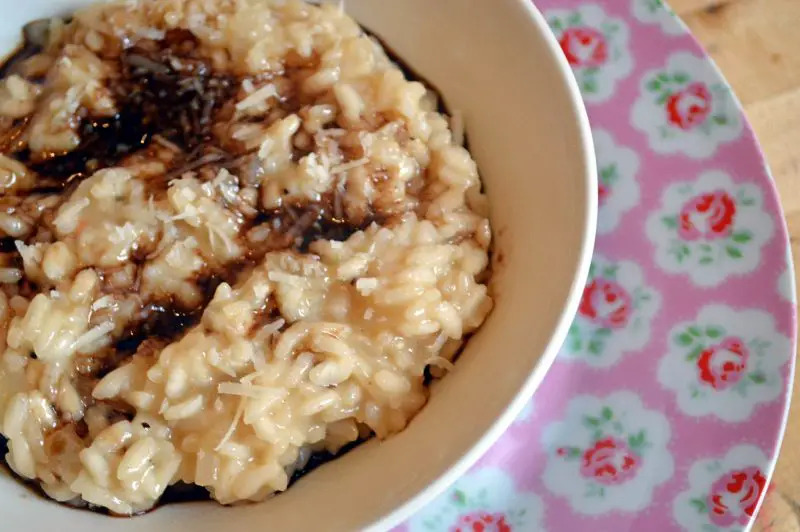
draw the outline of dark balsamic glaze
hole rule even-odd
[[[112,117],[85,117],[79,126],[80,145],[73,151],[63,154],[32,154],[25,149],[12,155],[38,173],[67,183],[102,168],[114,166],[127,156],[149,145],[154,135],[158,134],[189,152],[200,146],[211,142],[212,117],[234,95],[238,85],[232,77],[215,74],[198,53],[198,41],[192,33],[184,30],[169,30],[161,41],[141,41],[136,46],[124,51],[120,58],[119,70],[111,80],[109,88],[118,104],[119,113]],[[27,40],[27,34],[25,43],[0,70],[5,73],[13,72],[19,62],[40,51],[40,46]]]
[[[242,154],[229,154],[214,140],[210,129],[215,115],[235,94],[241,80],[215,73],[197,51],[197,39],[190,31],[170,30],[162,41],[143,41],[122,53],[119,71],[109,85],[121,111],[113,117],[84,117],[79,130],[81,142],[77,149],[65,154],[31,154],[28,150],[13,151],[13,138],[0,138],[0,150],[7,152],[47,179],[47,192],[58,192],[99,169],[116,165],[127,156],[149,146],[156,134],[162,136],[198,160],[212,148],[229,160]],[[343,241],[372,223],[383,221],[373,215],[357,224],[335,216],[334,198],[327,197],[317,204],[292,206],[259,214],[246,225],[253,226],[270,222],[277,226],[291,227],[293,232],[270,244],[274,248],[293,247],[304,253],[313,241],[321,239]],[[149,339],[173,341],[199,323],[205,303],[196,309],[179,309],[169,302],[151,304],[145,310],[146,318],[127,331],[115,346],[114,352],[92,378],[101,378],[131,356]],[[168,504],[211,500],[209,492],[203,487],[180,482],[167,488],[153,510]],[[13,73],[21,62],[41,51],[42,37],[26,27],[22,46],[0,66],[0,79]],[[305,466],[292,474],[289,484],[351,450],[365,440],[361,439],[347,445],[335,454],[326,451],[314,453]],[[420,81],[439,95],[435,87],[399,58],[386,42],[374,33],[362,28],[366,34],[377,41],[408,79]],[[205,292],[204,303],[210,301],[217,286],[223,281],[230,282],[243,270],[244,264],[228,265],[227,273],[200,280]],[[0,464],[34,493],[50,501],[37,482],[21,478],[4,463],[8,450],[7,439],[0,435]],[[104,508],[81,502],[73,507],[116,516]],[[13,238],[0,238],[0,252],[15,251]],[[445,101],[438,97],[438,112],[449,115]],[[423,378],[426,385],[434,380],[427,367]],[[184,159],[176,162],[184,167],[193,163]],[[20,121],[15,129],[21,131],[25,124]],[[128,420],[133,414],[121,412]]]

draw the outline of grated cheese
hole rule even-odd
[[[286,323],[285,319],[280,318],[266,325],[262,330],[265,334],[270,335],[274,334],[280,331],[280,330]]]
[[[60,211],[53,223],[59,231],[66,233],[70,233],[75,230],[78,216],[82,210],[90,205],[90,200],[84,197],[77,201],[68,203]]]
[[[172,142],[160,135],[154,135],[152,140],[166,148],[179,153],[182,152],[181,148]]]
[[[91,329],[78,338],[75,343],[75,350],[78,351],[83,348],[102,338],[107,334],[113,331],[115,327],[113,323],[109,322],[106,322]]]
[[[268,274],[268,280],[278,283],[284,283],[302,287],[310,285],[309,284],[308,280],[302,277],[294,275],[289,274],[284,272],[270,271]]]
[[[237,407],[235,414],[229,427],[219,444],[213,449],[217,452],[226,444],[233,435],[241,419],[244,412],[245,404],[245,399],[246,398],[242,397]]]
[[[331,174],[337,174],[341,173],[346,172],[355,168],[367,165],[369,163],[369,159],[365,158],[361,158],[356,160],[355,160],[335,166],[330,170]]]
[[[364,277],[366,278],[361,278],[356,281],[356,288],[362,296],[366,296],[370,295],[378,286],[378,279],[370,277]]]
[[[106,308],[110,307],[113,303],[114,299],[111,295],[106,295],[94,301],[91,307],[92,310],[95,311]]]
[[[256,399],[260,399],[264,397],[265,394],[274,394],[278,390],[245,382],[223,382],[218,385],[218,393],[225,395],[231,395]]]
[[[266,102],[269,98],[278,96],[275,86],[272,84],[268,84],[247,96],[247,97],[236,104],[236,111],[242,111]]]
[[[430,358],[425,361],[425,365],[430,365],[438,367],[450,372],[454,371],[455,367],[453,363],[439,356],[435,356]]]
[[[256,349],[253,354],[253,365],[256,372],[260,374],[264,372],[267,368],[267,363],[263,352]]]
[[[435,352],[439,352],[447,341],[447,335],[442,332],[437,337],[430,349]]]

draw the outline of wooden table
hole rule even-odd
[[[743,104],[765,151],[778,186],[788,222],[795,262],[800,264],[800,0],[670,0],[670,5],[683,19],[717,62]],[[793,400],[792,412],[782,452],[767,500],[756,524],[754,532],[800,532],[800,394],[796,393]]]

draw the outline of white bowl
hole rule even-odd
[[[227,509],[211,502],[168,506],[134,519],[116,519],[72,509],[36,497],[12,478],[0,474],[0,513],[3,530],[114,532],[145,529],[154,532],[207,532],[225,530],[320,531],[387,530],[429,502],[469,467],[502,434],[542,380],[563,341],[578,305],[593,248],[597,197],[595,163],[588,122],[578,90],[568,66],[544,20],[528,0],[347,0],[346,9],[368,28],[380,35],[398,55],[441,90],[450,107],[464,112],[470,143],[489,194],[495,238],[494,311],[456,364],[456,370],[435,386],[430,402],[403,433],[384,442],[372,441],[301,479],[285,493],[264,503]],[[27,0],[6,2],[0,25],[0,52],[10,52],[19,42],[20,28],[30,20],[69,12],[89,0]]]

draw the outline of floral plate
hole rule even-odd
[[[623,530],[717,532],[747,529],[752,523],[774,467],[786,420],[796,340],[796,299],[788,239],[775,188],[753,134],[725,80],[678,19],[661,0],[537,0],[577,77],[593,124],[600,179],[600,211],[596,252],[580,308],[562,351],[533,400],[510,429],[466,476],[397,530],[468,532]]]

